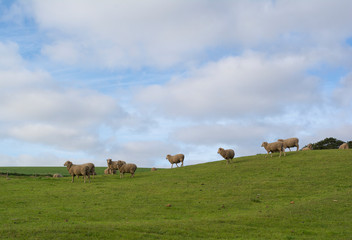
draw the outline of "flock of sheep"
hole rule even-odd
[[[266,158],[268,154],[271,153],[271,158],[273,152],[278,152],[280,153],[279,157],[281,157],[281,153],[283,152],[285,157],[286,155],[285,150],[287,147],[291,151],[290,147],[297,147],[296,151],[300,150],[299,149],[299,139],[297,138],[290,138],[286,139],[278,139],[277,142],[270,143],[264,142],[263,142],[261,146],[265,148],[267,152]],[[302,151],[312,150],[313,149],[313,145],[312,144],[308,144],[307,146],[302,149]],[[339,146],[339,149],[349,149],[348,145],[347,143],[343,143],[343,144]]]
[[[290,138],[286,139],[279,139],[275,142],[270,143],[266,142],[262,143],[261,147],[264,147],[267,152],[265,158],[271,153],[272,158],[272,153],[276,152],[280,153],[279,157],[281,157],[282,151],[286,157],[285,149],[289,148],[296,147],[296,151],[300,150],[299,149],[299,138]],[[71,161],[66,161],[64,165],[72,177],[72,184],[74,181],[74,176],[83,176],[85,184],[87,176],[90,182],[90,175],[96,175],[94,163],[89,163],[78,165],[73,164]],[[136,164],[131,163],[127,163],[121,160],[116,161],[112,161],[112,159],[107,159],[107,165],[108,167],[104,170],[104,174],[115,174],[119,170],[121,179],[125,173],[130,173],[133,178],[135,173],[137,168]],[[181,163],[181,167],[183,166],[184,158],[185,158],[184,154],[178,154],[174,155],[167,155],[166,158],[171,164],[171,169],[175,163],[178,168],[178,163]],[[219,148],[217,153],[221,155],[227,162],[228,165],[234,157],[235,153],[233,149],[227,149]],[[307,146],[302,149],[301,151],[312,150],[312,144],[308,144]],[[338,149],[347,149],[349,148],[347,143],[343,143]]]
[[[95,165],[92,163],[87,163],[79,165],[74,164],[70,161],[66,161],[64,165],[65,166],[66,166],[69,173],[72,177],[72,183],[74,182],[74,178],[75,176],[80,177],[78,176],[83,176],[84,180],[84,184],[86,181],[87,176],[88,178],[90,183],[90,177],[92,174],[93,178],[96,174],[95,169]],[[128,163],[128,164],[124,161],[118,160],[120,161],[112,161],[111,159],[107,159],[107,163],[108,167],[104,172],[106,174],[112,174],[116,173],[116,170],[119,170],[121,179],[124,175],[124,173],[131,173],[131,177],[133,177],[137,167],[136,165],[132,163]]]

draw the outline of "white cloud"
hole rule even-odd
[[[199,118],[213,119],[232,118],[239,118],[253,115],[260,116],[271,114],[279,114],[287,107],[305,104],[305,103],[319,100],[319,94],[313,97],[311,93],[319,87],[317,79],[306,76],[304,72],[309,64],[302,56],[289,56],[268,58],[259,54],[251,53],[240,57],[229,57],[216,62],[210,63],[199,69],[196,69],[185,78],[176,78],[172,80],[165,85],[157,85],[148,87],[140,92],[136,96],[137,102],[141,104],[142,108],[153,109],[159,114],[170,117]]]
[[[335,102],[341,106],[345,107],[348,112],[348,108],[352,107],[352,94],[351,96],[352,90],[352,72],[346,76],[342,78],[337,88],[334,90],[333,95]]]
[[[30,143],[43,144],[64,149],[90,151],[93,149],[104,149],[104,142],[99,141],[99,126],[104,124],[114,129],[119,127],[118,122],[123,120],[126,114],[114,98],[100,93],[93,90],[75,89],[59,85],[51,78],[50,74],[44,71],[28,70],[25,62],[18,53],[18,49],[15,44],[10,43],[6,45],[0,42],[0,53],[4,53],[12,64],[4,63],[0,63],[0,102],[1,106],[0,111],[0,135],[6,139],[15,139]],[[9,50],[6,52],[7,46]]]
[[[278,46],[282,49],[289,48],[293,45],[303,50],[305,46],[314,47],[343,41],[350,36],[350,12],[352,5],[350,1],[312,1],[308,3],[304,1],[198,1],[159,1],[155,0],[143,1],[89,1],[85,0],[73,1],[34,1],[23,1],[22,6],[29,16],[33,17],[42,31],[46,32],[52,41],[43,46],[43,53],[53,60],[68,64],[85,64],[107,68],[137,68],[145,66],[154,67],[168,67],[180,64],[187,64],[201,62],[205,52],[221,46],[225,49],[255,48],[259,47],[265,51],[270,51]]]

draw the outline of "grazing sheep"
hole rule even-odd
[[[297,150],[296,151],[300,150],[299,149],[299,139],[297,138],[290,138],[286,139],[279,139],[277,140],[283,142],[284,145],[283,145],[285,149],[288,148],[289,148],[289,149],[291,152],[290,148],[293,147],[297,147]]]
[[[151,167],[151,171],[157,171],[157,168],[153,167],[152,169]]]
[[[266,154],[265,159],[268,155],[270,151],[271,154],[271,158],[273,152],[280,152],[279,158],[280,156],[281,158],[281,153],[284,152],[284,156],[286,156],[285,151],[284,145],[283,142],[279,141],[271,143],[263,142],[261,146],[262,148],[263,146],[266,150],[267,152],[267,156]]]
[[[126,162],[119,160],[118,162],[117,160],[118,169],[120,173],[120,178],[122,178],[125,172],[126,173],[131,173],[131,177],[134,177],[134,174],[137,168],[137,166],[136,165],[132,163],[128,163],[128,165]]]
[[[349,147],[347,143],[343,143],[343,144],[339,146],[339,149],[349,149]]]
[[[229,161],[232,160],[234,158],[235,154],[234,150],[230,149],[227,149],[219,148],[217,153],[221,155],[223,158],[227,160],[227,164],[231,162]]]
[[[74,164],[70,161],[66,161],[64,165],[65,166],[67,166],[67,169],[70,174],[72,177],[72,184],[74,181],[74,176],[83,176],[84,178],[84,182],[85,184],[87,175],[90,183],[90,170],[89,166],[85,165],[86,164],[80,165],[76,165]]]
[[[116,174],[116,170],[112,170],[112,169],[107,168],[104,170],[104,174],[108,175],[109,174]]]
[[[303,151],[312,150],[313,149],[313,145],[312,144],[308,144],[306,148],[305,146],[302,150]]]
[[[166,157],[172,165],[171,166],[172,169],[174,163],[175,165],[176,163],[177,168],[178,166],[177,164],[181,162],[181,167],[183,166],[184,158],[184,154],[177,154],[173,156],[171,155],[167,155]]]
[[[55,174],[53,174],[53,178],[59,178],[63,177],[61,174],[57,173]]]

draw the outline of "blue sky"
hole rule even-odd
[[[239,157],[265,152],[260,143],[275,141],[280,138],[299,137],[301,146],[332,136],[345,141],[351,140],[352,124],[352,2],[327,0],[293,1],[245,1],[162,1],[158,0],[130,1],[51,0],[0,1],[0,166],[61,166],[68,159],[76,163],[93,162],[98,166],[105,166],[107,158],[135,163],[141,167],[170,167],[165,158],[167,154],[185,153],[185,165],[218,160],[222,158],[217,154],[218,147],[233,148]]]

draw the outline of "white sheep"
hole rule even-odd
[[[313,145],[312,144],[308,144],[307,146],[302,149],[302,151],[312,150],[313,149]]]
[[[344,143],[340,145],[339,148],[340,149],[349,149],[349,147],[347,143]]]
[[[168,155],[167,154],[166,159],[168,159],[171,164],[171,168],[173,168],[173,164],[176,164],[177,168],[178,166],[179,168],[178,163],[182,162],[181,163],[181,168],[183,165],[184,159],[184,157],[185,159],[184,154],[177,154],[173,156],[172,155]]]
[[[288,148],[289,148],[289,149],[291,152],[290,148],[293,147],[297,147],[297,150],[296,151],[300,150],[299,149],[299,139],[297,138],[290,138],[286,139],[279,139],[277,140],[283,142],[283,145],[285,149]]]
[[[217,153],[220,154],[223,158],[227,160],[227,164],[231,162],[229,161],[232,160],[234,158],[235,154],[234,150],[232,149],[227,149],[219,148]]]
[[[131,173],[131,177],[134,177],[134,173],[136,172],[137,167],[136,165],[132,163],[128,163],[128,165],[126,162],[119,160],[118,162],[117,160],[118,169],[120,173],[120,177],[121,179],[124,175],[124,173]]]
[[[67,166],[67,169],[70,174],[72,177],[72,184],[74,181],[74,176],[83,176],[84,178],[84,182],[85,184],[87,175],[90,183],[90,170],[88,166],[83,164],[84,165],[76,165],[74,164],[70,161],[66,161],[64,165],[65,166]]]
[[[284,152],[284,156],[286,156],[285,149],[283,143],[284,142],[278,141],[276,142],[271,143],[263,142],[261,146],[262,147],[264,147],[266,149],[267,153],[268,154],[264,157],[267,157],[270,151],[271,155],[272,158],[272,153],[275,152],[280,152],[279,158],[280,156],[281,158],[281,153]]]

